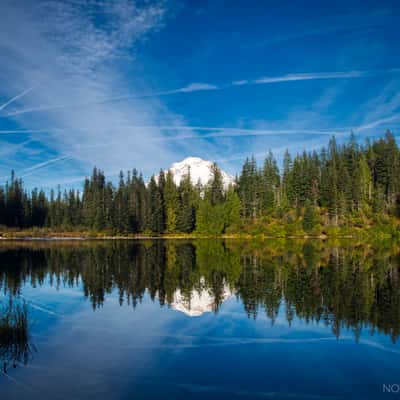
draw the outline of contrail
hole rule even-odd
[[[22,295],[20,297],[24,299],[31,307],[38,310],[54,316],[59,316],[59,314],[58,314],[44,306],[39,303],[33,301],[29,299]]]
[[[277,77],[265,77],[261,78],[251,81],[241,81],[235,83],[243,86],[243,82],[247,82],[247,84],[268,84],[285,82],[294,81],[315,80],[334,79],[357,78],[368,76],[370,72],[364,71],[349,71],[347,72],[338,72],[316,73],[309,73],[289,74]]]
[[[348,71],[326,72],[300,73],[287,74],[279,76],[269,76],[253,79],[236,80],[223,85],[219,85],[208,83],[194,82],[182,87],[165,91],[154,92],[141,95],[136,95],[130,94],[105,98],[101,100],[93,102],[73,104],[44,105],[36,107],[21,109],[2,115],[5,117],[10,117],[23,114],[38,112],[44,112],[67,108],[78,108],[99,105],[131,99],[141,99],[166,96],[182,93],[183,94],[204,91],[217,91],[239,86],[249,85],[272,84],[276,84],[284,82],[306,81],[315,80],[344,79],[370,77],[386,73],[400,73],[400,68],[394,68],[382,71],[372,71],[354,70]],[[3,108],[11,102],[25,94],[24,92],[2,106]]]
[[[317,135],[341,135],[349,133],[351,131],[358,132],[362,132],[400,119],[400,113],[387,117],[378,119],[364,124],[344,127],[335,127],[327,129],[307,129],[303,128],[295,129],[260,129],[221,127],[178,125],[116,125],[117,128],[122,129],[139,131],[141,129],[151,129],[163,131],[197,131],[206,133],[200,136],[193,134],[184,134],[175,136],[159,137],[154,137],[153,140],[180,140],[193,138],[224,137],[247,136],[282,135],[294,135],[298,134]],[[0,134],[38,133],[57,132],[63,132],[67,130],[59,127],[46,127],[39,129],[28,129],[0,130]],[[76,148],[91,148],[107,146],[109,143],[94,144],[96,145],[78,146]],[[82,131],[87,131],[90,129],[82,129]]]
[[[18,149],[22,148],[27,144],[32,142],[34,140],[31,138],[29,139],[17,144],[7,144],[4,149],[1,149],[0,152],[0,157],[3,157],[7,155],[17,151]]]
[[[63,156],[51,159],[47,161],[36,164],[30,167],[25,169],[20,177],[22,178],[30,175],[35,171],[56,163],[62,161],[71,159],[73,157],[70,155],[63,155]]]
[[[15,96],[9,100],[5,103],[1,105],[0,106],[0,111],[7,107],[7,106],[11,104],[20,98],[24,96],[29,93],[29,92],[33,90],[34,87],[30,87],[32,88],[27,89],[19,94]]]
[[[205,134],[199,135],[190,133],[173,136],[162,136],[154,137],[153,140],[158,141],[181,140],[226,137],[259,136],[290,135],[304,134],[309,135],[340,135],[347,134],[349,130],[346,128],[338,128],[322,130],[306,129],[255,129],[241,128],[219,127],[193,126],[181,125],[182,126],[148,125],[143,125],[141,126],[126,126],[121,128],[136,130],[145,129],[155,129],[163,131],[191,131],[206,132]]]
[[[61,130],[59,129],[16,129],[14,130],[0,130],[0,134],[11,134],[28,133],[26,134],[33,133],[43,133],[49,130]]]
[[[359,126],[352,129],[356,132],[358,132],[366,130],[377,127],[377,126],[400,119],[400,114],[397,114],[390,117],[382,118]]]
[[[143,95],[125,95],[109,97],[95,102],[72,104],[63,104],[48,106],[40,106],[18,110],[5,114],[5,117],[10,117],[28,113],[39,112],[52,111],[67,108],[77,108],[100,105],[115,102],[132,99],[141,99],[164,96],[182,93],[186,93],[203,91],[218,90],[222,88],[208,83],[192,83],[183,87],[176,89],[145,94]]]
[[[166,140],[177,140],[194,139],[215,138],[234,137],[257,136],[265,136],[288,135],[296,135],[300,134],[311,135],[329,135],[327,136],[336,135],[342,135],[348,133],[344,131],[322,131],[302,129],[294,130],[265,130],[247,129],[223,128],[214,129],[216,132],[207,133],[202,135],[189,134],[166,137],[160,137],[156,139],[161,141]]]
[[[309,344],[332,341],[333,342],[337,342],[337,338],[333,336],[327,337],[303,338],[282,338],[278,337],[264,338],[245,337],[243,338],[233,337],[224,338],[220,340],[212,338],[212,340],[205,341],[200,343],[196,343],[192,341],[184,343],[165,343],[144,345],[140,344],[138,345],[132,344],[133,345],[120,346],[125,349],[148,348],[180,348],[182,349],[187,348],[220,347],[250,345],[266,345],[279,343],[288,344],[286,343]],[[351,338],[344,337],[340,340],[348,340]]]
[[[63,155],[63,156],[51,159],[47,161],[36,164],[23,170],[22,170],[21,174],[17,174],[18,177],[21,178],[32,175],[35,171],[56,163],[61,161],[65,161],[74,158],[70,155]],[[7,179],[10,177],[6,176],[2,176],[0,179]]]

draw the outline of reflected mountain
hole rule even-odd
[[[210,312],[214,312],[216,309],[216,300],[212,292],[209,289],[205,288],[200,290],[192,290],[189,296],[185,296],[180,289],[177,289],[174,294],[174,298],[171,304],[171,308],[175,310],[179,311],[185,314],[190,317],[196,317],[200,316],[205,313]],[[223,286],[223,292],[221,298],[221,303],[226,300],[233,296],[232,290],[225,283]],[[204,277],[200,280],[205,283]]]
[[[3,294],[18,298],[24,285],[37,286],[47,284],[57,287],[80,287],[95,309],[102,306],[110,294],[117,292],[120,304],[127,304],[138,308],[144,296],[148,294],[153,301],[192,317],[211,312],[217,313],[223,303],[234,296],[240,299],[249,318],[256,318],[262,313],[274,322],[280,310],[284,310],[288,324],[296,317],[308,322],[321,323],[330,327],[335,335],[339,337],[341,328],[352,329],[356,338],[365,327],[372,333],[378,331],[390,336],[394,342],[399,337],[400,321],[400,265],[399,248],[391,245],[378,247],[329,244],[318,242],[251,242],[212,240],[183,241],[127,241],[67,243],[36,242],[32,243],[22,242],[2,243],[0,247],[0,288]]]

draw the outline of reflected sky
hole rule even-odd
[[[378,296],[399,295],[397,252],[374,253],[379,265],[368,266],[368,274],[362,279],[356,265],[363,263],[365,249],[341,248],[316,248],[313,261],[302,273],[303,285],[294,285],[293,280],[304,267],[304,249],[273,248],[251,249],[230,244],[215,247],[212,254],[197,244],[181,243],[170,249],[159,243],[155,258],[150,245],[105,245],[58,247],[54,245],[30,248],[24,246],[0,250],[0,281],[2,285],[2,302],[11,294],[28,303],[32,342],[37,350],[29,362],[0,375],[1,399],[153,399],[226,399],[260,398],[285,399],[373,399],[394,396],[382,392],[383,384],[398,384],[400,369],[400,348],[392,333],[398,327],[392,311],[385,314]],[[323,284],[323,270],[335,267],[327,261],[330,255],[339,252],[341,268],[335,275],[349,269],[363,288],[353,288],[359,298],[368,298],[353,310],[332,309],[334,303],[325,300],[327,306],[339,314],[341,325],[339,335],[326,320],[304,317],[307,311],[325,307],[319,294],[332,295]],[[167,291],[187,293],[207,291],[206,307],[226,285],[231,289],[231,296],[222,296],[219,306],[194,316],[173,307],[175,298]],[[136,284],[145,290],[135,303],[121,298],[120,277],[131,278],[135,268],[140,270]],[[385,329],[371,330],[376,309],[386,321]],[[272,318],[266,310],[272,306],[266,299],[276,296],[271,287],[279,292],[279,301]],[[190,267],[185,263],[176,267],[177,255],[192,254]],[[349,322],[357,309],[362,326],[356,330]],[[208,268],[200,263],[208,257],[219,260],[219,267],[211,263]],[[11,260],[19,271],[12,280],[9,269]],[[154,277],[154,260],[158,260],[159,277]],[[103,300],[101,304],[92,302],[96,291]],[[318,288],[310,277],[320,277]],[[289,295],[295,286],[298,292],[296,297]],[[294,314],[288,320],[288,308],[294,309]],[[349,294],[332,289],[337,296]],[[391,287],[391,292],[384,291],[385,283]],[[138,293],[138,287],[131,287],[131,293]],[[76,277],[72,284],[68,271]],[[174,263],[169,254],[175,250]],[[174,273],[177,277],[175,284],[171,283]],[[98,271],[103,271],[101,285]],[[143,279],[147,272],[153,279]],[[260,293],[251,297],[252,290]]]

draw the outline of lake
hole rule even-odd
[[[10,349],[0,342],[0,399],[7,399],[353,399],[385,399],[400,398],[400,257],[398,247],[390,243],[378,246],[324,243],[320,241],[303,242],[198,240],[194,241],[149,240],[145,241],[5,242],[0,244],[0,300],[3,307],[11,300],[15,304],[27,303],[30,342],[21,348],[17,344]]]

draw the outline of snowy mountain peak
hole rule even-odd
[[[204,160],[198,157],[188,157],[180,162],[173,163],[169,169],[173,175],[175,183],[178,185],[185,176],[190,172],[191,182],[195,185],[199,182],[203,186],[209,183],[213,175],[212,170],[213,163],[210,161]],[[234,178],[223,170],[221,170],[222,179],[223,179],[224,188],[227,189],[230,184],[234,184]]]

